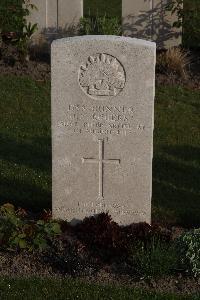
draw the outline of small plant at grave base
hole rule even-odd
[[[195,277],[200,277],[200,229],[194,229],[194,230],[184,233],[176,240],[176,246],[179,251],[180,261],[179,259],[180,267],[188,273],[194,276]]]
[[[89,217],[84,219],[81,223],[76,225],[73,229],[74,233],[77,237],[86,247],[92,255],[97,256],[100,260],[105,261],[109,261],[114,257],[118,257],[119,255],[123,256],[126,251],[127,242],[117,223],[114,222],[108,214],[102,213],[95,217]]]
[[[186,79],[187,77],[187,67],[190,63],[190,60],[189,53],[178,47],[173,47],[171,48],[170,48],[165,52],[160,53],[157,58],[157,70],[162,73],[164,73],[170,75],[177,75],[182,77],[180,78]]]
[[[37,24],[33,24],[33,26],[30,22],[26,25],[25,25],[22,33],[16,41],[16,45],[17,45],[19,51],[20,59],[21,61],[28,60],[29,60],[29,42],[32,36],[37,30]]]
[[[58,223],[52,220],[44,221],[46,220],[40,220],[36,221],[30,220],[25,216],[27,215],[26,211],[21,209],[15,210],[14,206],[10,204],[6,204],[0,207],[0,248],[13,250],[22,249],[26,249],[30,251],[37,250],[43,251],[52,243],[53,239],[61,233],[60,226]]]
[[[102,16],[98,16],[94,17],[90,16],[88,17],[84,17],[80,19],[80,28],[79,30],[81,35],[121,35],[122,30],[121,27],[120,22],[118,17],[108,17],[106,15]]]
[[[162,233],[161,233],[159,228],[150,225],[145,223],[132,224],[129,226],[121,227],[116,223],[112,219],[107,213],[102,213],[97,216],[85,218],[81,223],[71,228],[72,232],[85,248],[89,251],[92,256],[97,258],[100,261],[104,263],[109,263],[114,260],[119,261],[126,261],[128,256],[130,252],[130,247],[139,241],[144,241],[144,244],[148,243],[149,239],[154,235],[162,236],[163,239],[169,239]],[[64,223],[60,225],[64,234],[68,229]]]
[[[145,278],[162,276],[171,274],[177,267],[178,254],[173,244],[161,240],[154,236],[149,243],[145,245],[143,242],[141,242],[134,246],[132,250],[132,258],[136,271],[140,276]]]

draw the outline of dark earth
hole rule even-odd
[[[200,293],[200,281],[193,278],[185,277],[181,275],[177,276],[169,276],[162,278],[152,279],[154,278],[144,279],[135,279],[129,275],[121,275],[109,272],[106,266],[100,270],[96,271],[90,267],[80,268],[80,271],[73,274],[68,273],[64,274],[47,260],[49,258],[42,254],[35,253],[34,255],[27,252],[21,252],[17,254],[6,252],[7,253],[0,252],[0,276],[17,277],[27,277],[32,276],[66,278],[73,278],[75,277],[87,282],[94,283],[120,285],[136,288],[164,293],[172,293],[186,295]]]

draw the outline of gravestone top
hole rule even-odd
[[[155,56],[156,48],[155,43],[126,37],[104,36],[84,36],[57,40],[52,43],[52,112],[53,156],[53,217],[70,221],[81,220],[85,217],[108,211],[116,222],[122,225],[145,221],[150,223],[151,217],[151,199],[153,140],[153,115],[155,84]]]
[[[75,43],[83,41],[83,42],[90,41],[94,42],[97,41],[104,41],[115,42],[132,44],[140,46],[146,46],[154,48],[156,48],[156,43],[149,41],[141,39],[127,37],[123,36],[105,35],[87,35],[85,36],[79,36],[64,38],[58,39],[53,41],[52,46],[53,47],[55,47],[62,44],[69,43]]]

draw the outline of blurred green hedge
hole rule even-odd
[[[117,17],[121,18],[122,14],[122,0],[84,0],[84,15],[85,17],[92,16],[94,16],[93,17],[97,15],[100,16],[105,16],[105,14],[109,17]]]
[[[200,0],[184,0],[184,11],[183,30],[183,45],[186,47],[190,47],[195,48],[200,47]]]
[[[21,0],[0,0],[0,31],[5,32],[18,32],[22,30],[23,28],[23,24],[24,12],[22,9],[22,5],[23,1]]]

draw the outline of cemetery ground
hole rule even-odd
[[[0,293],[1,299],[13,299],[17,300],[24,299],[30,300],[35,299],[39,300],[50,299],[63,300],[74,299],[87,300],[91,299],[98,300],[102,299],[117,300],[186,300],[199,300],[198,296],[178,296],[171,294],[167,294],[163,295],[159,293],[143,291],[132,289],[127,287],[123,287],[111,285],[112,286],[107,286],[92,284],[85,283],[77,280],[69,279],[42,279],[36,278],[28,279],[13,279],[5,278],[0,280]]]
[[[43,209],[51,208],[51,136],[50,103],[50,81],[33,80],[28,78],[9,76],[0,76],[0,100],[1,121],[0,125],[1,139],[1,166],[0,199],[1,203],[9,202],[37,213]],[[167,86],[157,85],[155,103],[154,161],[153,166],[153,221],[167,225],[179,225],[187,228],[200,225],[200,204],[198,200],[200,192],[199,171],[199,145],[200,141],[199,130],[199,107],[200,95],[199,91],[186,88],[182,86]]]
[[[67,299],[73,299],[77,296],[81,299],[199,299],[199,281],[183,270],[172,267],[175,259],[171,243],[186,230],[200,227],[200,205],[199,200],[200,188],[199,175],[200,167],[199,158],[200,154],[199,147],[200,140],[199,127],[200,94],[197,74],[185,82],[174,76],[157,75],[155,106],[154,154],[153,169],[152,229],[143,225],[122,230],[105,215],[101,216],[98,222],[89,219],[74,231],[68,224],[64,225],[62,240],[64,247],[58,245],[59,233],[55,224],[51,224],[48,211],[51,207],[51,141],[50,98],[50,71],[47,64],[32,62],[27,66],[1,67],[3,72],[0,78],[0,111],[1,115],[0,130],[1,145],[0,150],[0,204],[9,203],[26,210],[19,210],[9,214],[10,207],[1,207],[1,212],[20,231],[23,226],[30,226],[30,220],[35,220],[34,226],[37,232],[48,235],[47,240],[39,239],[30,252],[31,241],[25,236],[18,236],[14,243],[3,245],[1,238],[0,265],[0,288],[0,299],[22,298],[29,293],[29,299]],[[139,245],[141,254],[137,257],[141,270],[135,269],[133,258],[135,240],[130,238],[130,232],[132,237],[136,236],[149,245],[143,253]],[[126,245],[128,236],[133,244],[133,248]],[[50,251],[44,247],[46,242],[51,245]],[[116,245],[108,243],[114,238]],[[37,224],[37,219],[42,219],[42,223]],[[121,253],[125,254],[126,258],[121,259]],[[20,279],[10,279],[11,275]],[[42,209],[46,209],[45,213],[41,215]],[[154,237],[158,238],[154,244]],[[120,244],[124,242],[125,248]]]

